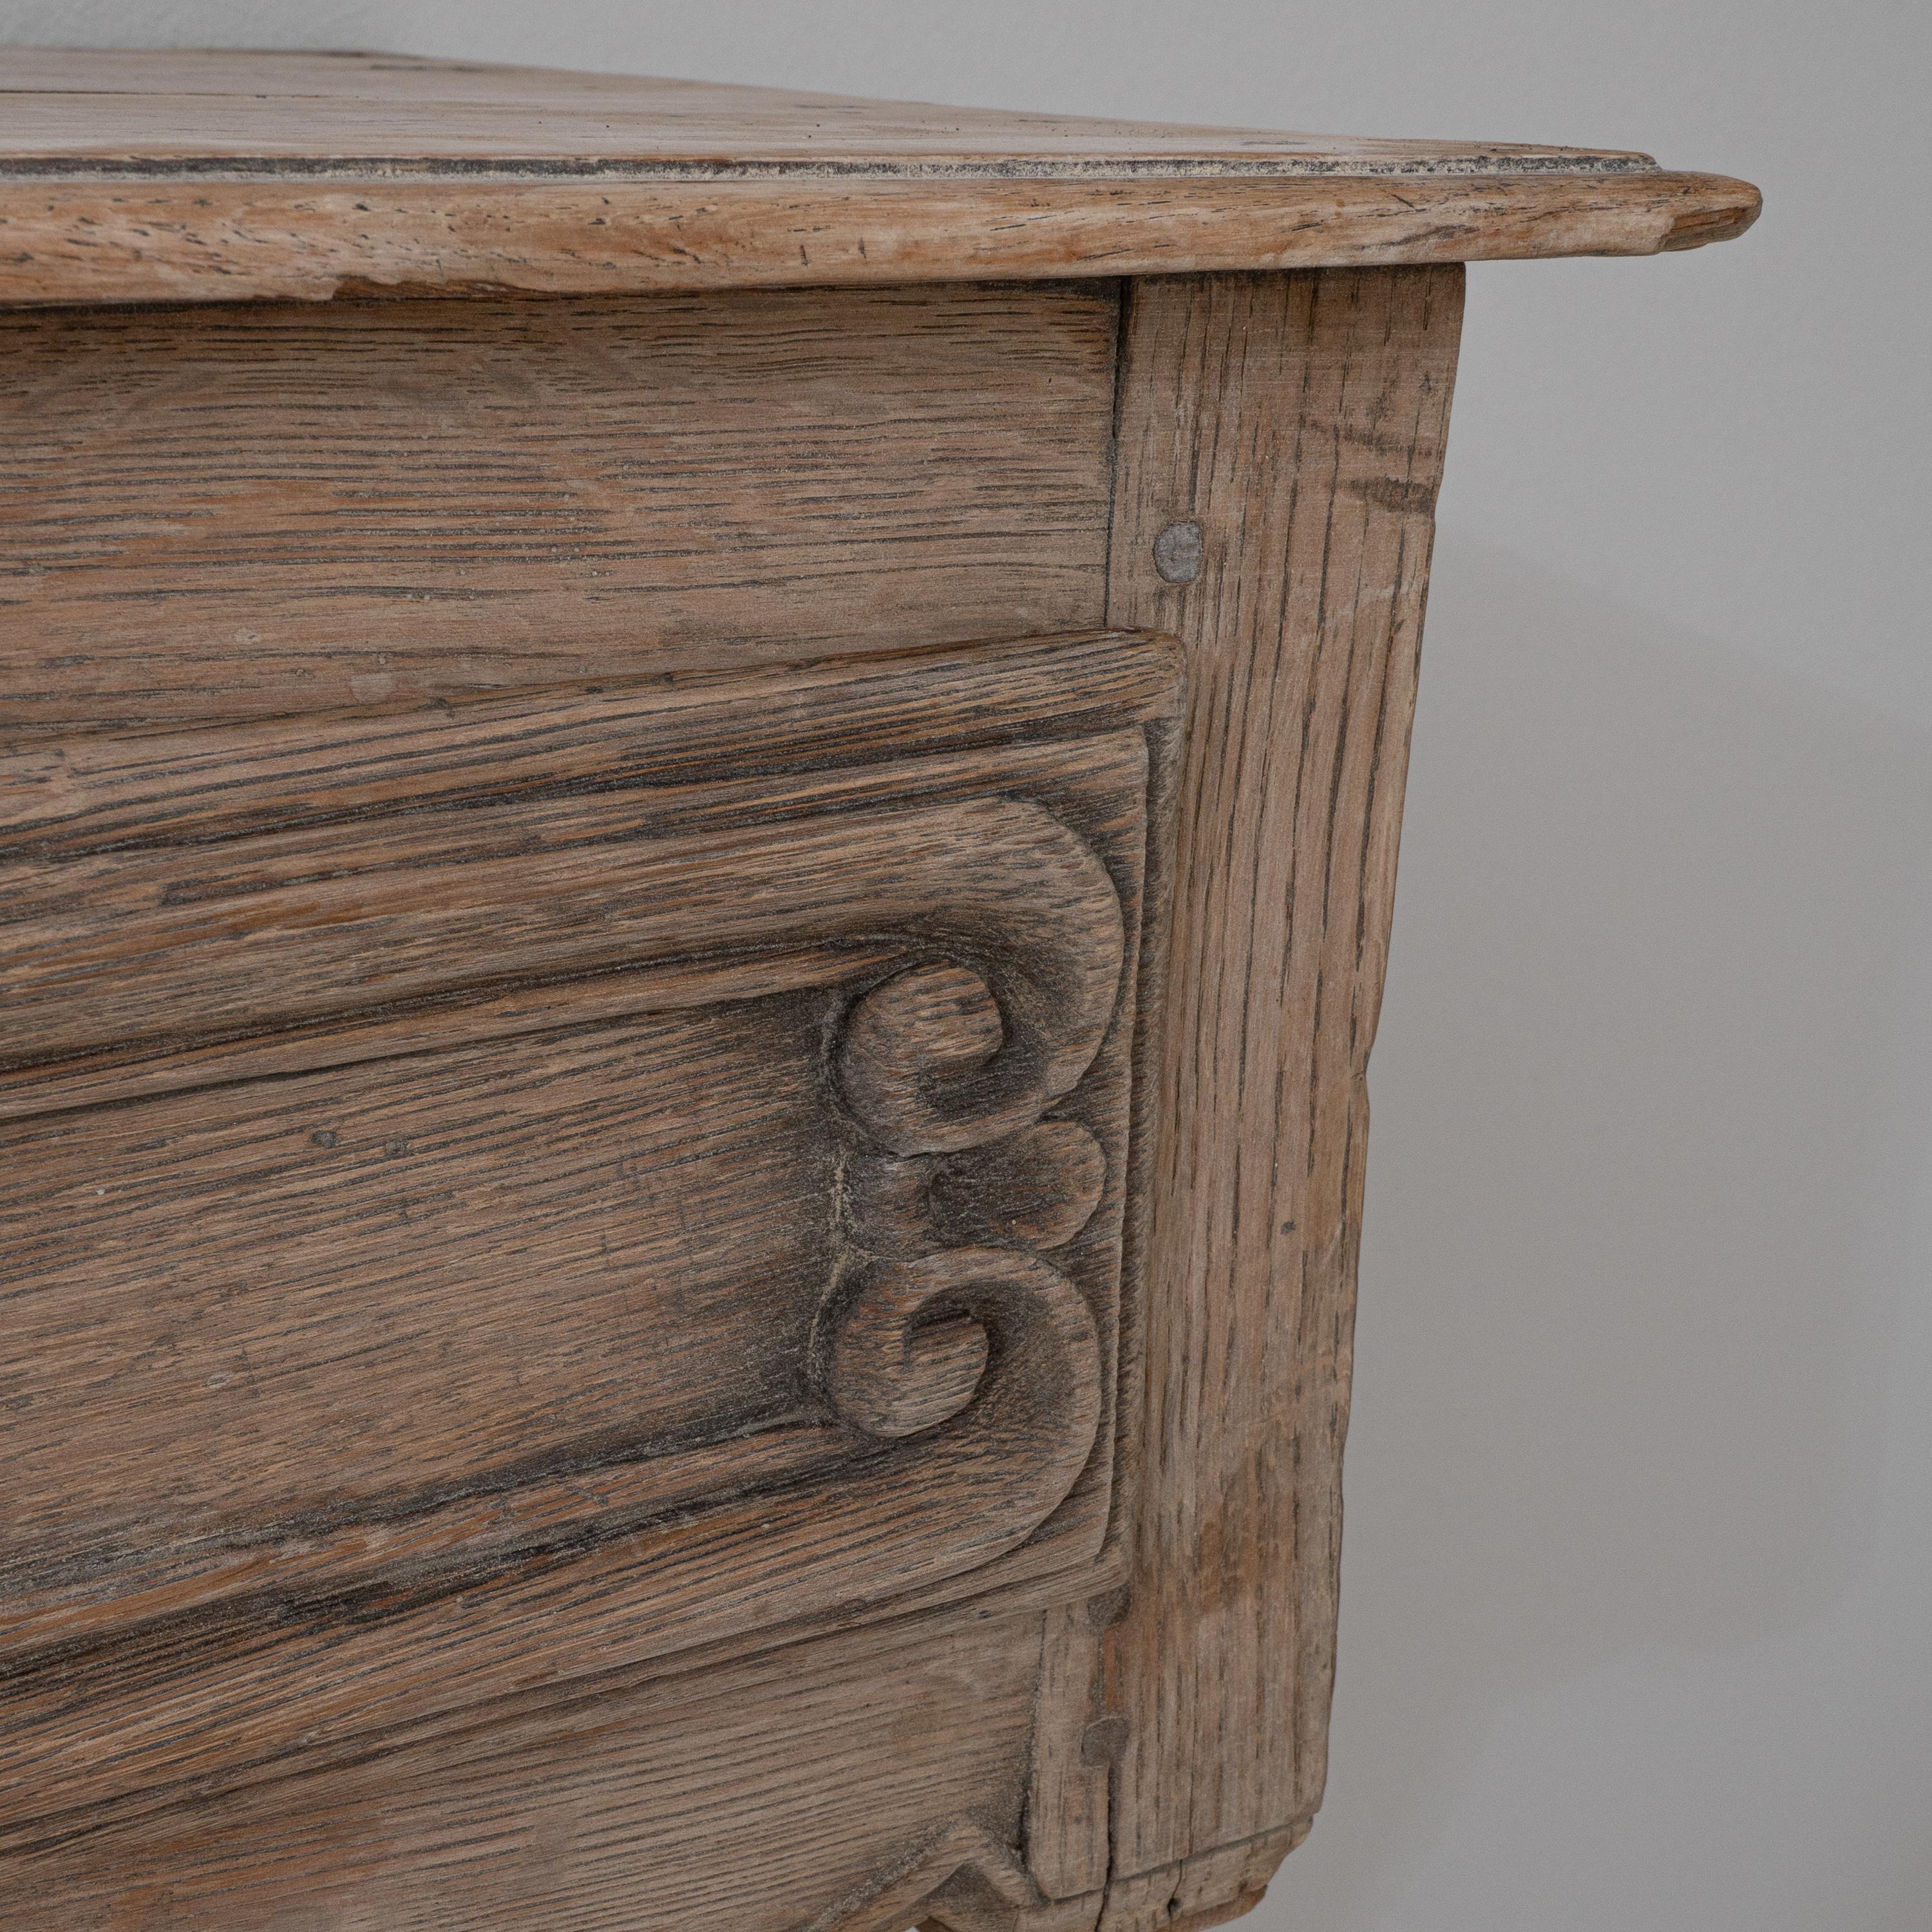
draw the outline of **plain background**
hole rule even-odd
[[[0,0],[0,42],[365,47],[1210,123],[1626,146],[1760,182],[1768,212],[1741,243],[1660,260],[1475,266],[1430,604],[1389,992],[1371,1080],[1374,1108],[1331,1778],[1324,1813],[1250,1924],[1276,1932],[1925,1932],[1932,1911],[1932,758],[1926,92],[1932,45],[1924,0],[1294,0],[706,1],[126,4]]]

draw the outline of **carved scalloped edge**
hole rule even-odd
[[[914,1922],[945,1932],[1090,1932],[1097,1914],[1083,1900],[1049,1901],[1044,1898],[1014,1852],[981,1825],[958,1820],[915,1846],[855,1894],[848,1894],[805,1928],[805,1932],[902,1932]]]
[[[1044,1896],[1013,1850],[981,1826],[962,1820],[922,1842],[854,1894],[848,1894],[806,1928],[804,1932],[901,1932],[915,1923],[921,1932],[1202,1932],[1240,1918],[1258,1905],[1282,1861],[1306,1838],[1312,1819],[1303,1818],[1252,1839],[1196,1853],[1186,1860],[1110,1882],[1106,1889],[1055,1900]]]

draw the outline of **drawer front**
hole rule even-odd
[[[394,705],[654,670],[1070,629],[1102,623],[1118,298],[1107,285],[800,292],[599,301],[385,302],[0,316],[0,740],[26,731]]]
[[[1118,1540],[1118,1367],[1134,1320],[1135,1074],[1151,1016],[1160,823],[1174,663],[1160,640],[1106,633],[483,704],[439,712],[44,742],[0,760],[0,987],[8,1021],[0,1079],[0,1442],[10,1502],[0,1541],[0,1817],[14,1820],[448,1716],[489,1698],[701,1646],[1049,1578],[1094,1588]]]

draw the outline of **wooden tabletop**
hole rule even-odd
[[[1643,254],[1728,238],[1755,218],[1756,191],[1724,177],[1668,172],[1641,153],[1465,140],[1393,140],[1168,125],[884,102],[821,94],[360,54],[0,49],[0,304],[326,296],[346,290],[585,291],[1182,272],[1580,254]]]

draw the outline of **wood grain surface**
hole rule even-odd
[[[221,835],[311,827],[397,806],[438,806],[580,787],[695,781],[755,744],[758,769],[767,773],[866,759],[883,742],[903,751],[955,749],[1036,736],[1070,736],[1157,713],[1180,668],[1175,651],[1117,632],[1097,632],[767,666],[719,674],[665,672],[589,689],[556,686],[424,710],[346,712],[178,730],[100,731],[46,739],[0,757],[0,856],[43,858],[92,849],[194,842]]]
[[[342,1015],[382,1014],[470,991],[716,952],[868,940],[910,929],[933,944],[1002,959],[1006,1023],[1030,1026],[1029,1078],[1001,1098],[1000,1126],[1017,1125],[1089,1059],[1109,1018],[1119,980],[1123,926],[1108,872],[1080,838],[1031,802],[994,798],[877,807],[800,821],[626,840],[626,802],[536,810],[512,826],[500,814],[434,825],[430,850],[356,828],[319,850],[315,837],[258,836],[221,848],[92,855],[0,868],[0,981],[9,1009],[6,1056],[13,1064],[118,1048],[137,1051],[284,1030]],[[520,832],[540,849],[504,852]]]
[[[1115,1882],[1199,1859],[1306,1820],[1323,1790],[1336,1618],[1341,1490],[1366,1123],[1365,1070],[1382,986],[1424,590],[1460,326],[1462,273],[1454,268],[1149,282],[1134,288],[1128,320],[1110,615],[1174,630],[1187,643],[1191,691],[1180,790],[1162,1111],[1150,1257],[1140,1545],[1129,1616],[1110,1633],[1108,1702],[1129,1724],[1114,1815]],[[1155,565],[1155,538],[1174,520],[1198,522],[1204,562],[1193,582],[1168,584]]]
[[[1112,1439],[1141,1006],[1138,922],[1151,809],[1149,734],[1171,710],[1174,658],[1158,640],[1075,637],[1047,704],[1050,640],[616,693],[609,790],[496,802],[493,749],[512,788],[560,743],[574,779],[596,734],[580,707],[557,740],[494,704],[482,721],[436,715],[363,748],[350,821],[258,830],[344,721],[235,728],[238,784],[262,787],[245,832],[210,832],[202,790],[182,783],[180,740],[84,742],[100,770],[147,770],[152,816],[116,820],[106,848],[19,859],[8,869],[0,968],[23,1082],[2,1129],[10,1185],[0,1251],[13,1321],[0,1366],[16,1532],[1,1545],[0,1810],[33,1836],[32,1820],[106,1798],[274,1766],[374,1733],[448,1727],[482,1702],[693,1646],[1060,1571],[1092,1576],[1116,1522]],[[772,762],[728,727],[756,702],[784,718]],[[224,768],[212,732],[186,763],[201,784]]]
[[[1043,1620],[1040,1680],[1028,1780],[1024,1839],[1028,1870],[1043,1894],[1051,1899],[1098,1898],[1107,1884],[1112,1862],[1110,1774],[1124,1735],[1124,1724],[1106,1710],[1102,1665],[1105,1629],[1119,1604],[1118,1594],[1052,1608]]]
[[[14,47],[0,50],[0,76],[11,98],[0,139],[0,164],[206,166],[285,164],[398,168],[517,163],[593,173],[615,164],[685,173],[854,169],[881,175],[962,168],[990,173],[1195,166],[1219,172],[1249,167],[1317,172],[1352,167],[1416,175],[1456,170],[1628,172],[1655,165],[1642,154],[1521,144],[1368,138],[1185,126],[876,100],[788,89],[442,60],[392,53]]]
[[[570,295],[1064,278],[1600,255],[1646,256],[1735,238],[1756,219],[1758,190],[1726,176],[1661,171],[1366,176],[890,179],[545,182],[431,179],[141,182],[0,178],[0,307],[283,299],[315,303],[375,292],[425,296]]]
[[[1391,140],[1184,128],[881,102],[787,92],[369,56],[102,52],[1,50],[9,107],[0,138],[0,305],[284,298],[317,301],[370,290],[473,295],[510,290],[564,293],[1090,276],[1653,251],[1727,238],[1756,218],[1757,190],[1726,177],[1664,172],[1642,154],[1488,142]]]
[[[52,1838],[0,1864],[0,1928],[28,1932],[528,1932],[538,1926],[592,1932],[902,1932],[987,1842],[1011,1846],[1018,1832],[1039,1659],[1040,1620],[956,1615],[842,1635],[671,1681],[606,1677],[575,1697],[493,1714],[493,1721],[305,1776],[266,1780],[214,1803],[160,1810],[130,1805],[97,1811],[83,1834]],[[986,1922],[961,1915],[960,1932],[981,1932]],[[970,1910],[974,1888],[962,1882],[953,1893]]]
[[[674,669],[1076,628],[1100,620],[1117,307],[1112,287],[897,292],[623,302],[353,305],[0,319],[0,733],[383,706]]]
[[[0,59],[0,1926],[9,1932],[1200,1932],[1248,1909],[1310,1825],[1324,1781],[1369,1048],[1382,986],[1420,618],[1467,260],[1691,248],[1749,226],[1756,190],[1622,152],[1143,126],[378,56],[5,51]]]

